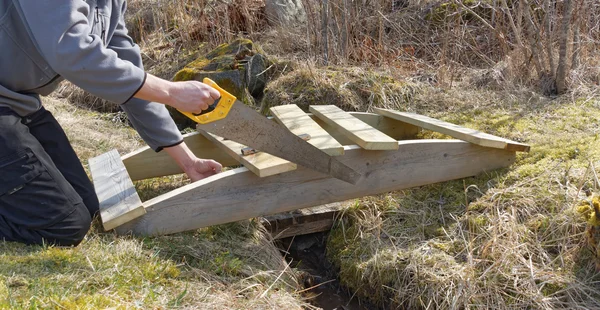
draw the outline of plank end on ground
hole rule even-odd
[[[96,193],[100,203],[100,214],[104,229],[108,231],[139,217],[146,213],[142,203],[122,161],[120,156],[116,150],[111,151],[90,159],[89,164]]]

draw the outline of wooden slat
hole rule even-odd
[[[348,112],[353,116],[373,127],[396,140],[400,140],[415,139],[420,131],[420,127],[372,113],[360,112]],[[308,114],[312,119],[335,139],[344,146],[357,144],[351,140],[342,132],[338,128],[337,126],[332,126],[312,114]]]
[[[335,158],[366,176],[359,184],[353,185],[299,166],[297,170],[261,179],[244,167],[230,170],[182,187],[145,202],[148,213],[123,227],[123,232],[131,231],[139,235],[156,235],[174,233],[214,225],[350,199],[476,175],[483,172],[507,166],[515,161],[515,152],[492,148],[488,148],[457,140],[412,140],[398,142],[400,149],[395,151],[377,152],[364,150],[356,146],[345,147],[345,155]]]
[[[164,151],[156,152],[148,147],[144,147],[121,157],[133,181],[182,173],[183,172],[173,159]],[[386,134],[395,139],[408,139],[415,138],[420,128],[415,126],[378,115],[369,113],[350,112],[350,114],[381,131]],[[240,163],[198,132],[194,132],[184,135],[184,140],[190,149],[197,157],[202,158],[214,159],[226,167],[236,166]],[[311,118],[327,131],[334,138],[343,145],[353,145],[354,143],[338,130],[337,127],[331,126],[315,117],[314,115],[308,114]]]
[[[515,151],[528,152],[531,146],[524,144],[478,131],[422,115],[405,112],[400,112],[392,110],[375,108],[375,110],[378,114],[430,130],[445,134],[455,138],[486,147],[490,147]]]
[[[332,126],[336,127],[354,142],[365,149],[372,150],[395,150],[398,148],[398,144],[396,140],[388,136],[362,121],[333,105],[325,105],[323,106],[310,106],[309,108],[312,113],[325,122]]]
[[[145,214],[146,212],[134,186],[117,151],[114,150],[90,159],[89,164],[96,193],[100,202],[100,213],[104,229],[108,231]]]
[[[201,134],[213,142],[229,155],[237,160],[247,168],[261,178],[294,170],[298,167],[296,164],[264,152],[260,152],[242,157],[241,150],[247,146],[231,140],[226,140],[221,137],[202,131]]]
[[[353,200],[342,202],[338,202],[319,206],[270,215],[262,219],[263,226],[269,231],[274,239],[280,239],[330,230],[338,214],[343,210],[347,208],[355,202]]]
[[[297,135],[306,134],[310,135],[311,138],[308,142],[331,156],[338,156],[344,154],[344,147],[338,142],[314,121],[303,111],[297,105],[283,105],[270,108],[271,113],[276,121],[289,129],[293,133]]]

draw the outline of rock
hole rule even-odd
[[[258,98],[262,97],[267,81],[267,76],[266,71],[268,68],[268,60],[264,56],[260,54],[256,54],[250,58],[247,64],[246,72],[247,76],[246,75],[247,86],[248,90],[253,97]]]
[[[265,12],[269,24],[276,26],[291,26],[304,23],[306,22],[306,13],[301,0],[265,0]]]

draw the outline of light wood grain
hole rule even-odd
[[[296,164],[272,155],[260,151],[254,154],[243,156],[242,157],[241,150],[247,146],[231,140],[226,140],[221,137],[203,131],[199,132],[218,146],[229,155],[234,158],[259,177],[266,177],[294,170],[298,167]]]
[[[183,172],[173,159],[164,151],[156,152],[148,147],[143,147],[122,157],[123,162],[132,180],[141,180],[151,178],[183,173]],[[350,112],[350,114],[388,135],[395,139],[408,139],[415,138],[420,128],[415,126],[378,115],[369,113]],[[184,140],[190,149],[197,157],[202,158],[213,159],[219,162],[225,167],[237,166],[240,163],[216,145],[197,132],[184,135]],[[312,114],[308,114],[311,118],[327,131],[334,138],[343,145],[351,145],[355,144],[336,128],[321,121]]]
[[[318,117],[318,118],[332,126],[336,127],[351,140],[363,148],[369,150],[396,150],[398,147],[397,141],[371,126],[337,107],[333,105],[326,105],[322,106],[309,106],[310,111]]]
[[[371,126],[396,140],[400,140],[415,139],[422,128],[410,124],[392,119],[377,114],[362,112],[350,112],[348,113]],[[357,144],[351,140],[342,132],[336,126],[332,126],[321,120],[313,114],[306,114],[310,117],[340,143],[345,146],[353,145]]]
[[[148,147],[143,147],[122,157],[123,162],[132,180],[140,180],[157,177],[183,173],[181,169],[166,151],[156,152]],[[184,141],[190,149],[197,157],[207,159],[214,159],[226,167],[239,165],[239,162],[229,155],[216,145],[195,131],[194,133],[184,135]]]
[[[363,174],[364,178],[359,184],[353,185],[302,167],[294,171],[261,179],[244,167],[224,172],[185,186],[146,202],[147,214],[123,227],[123,231],[131,231],[139,235],[156,235],[180,232],[223,223],[235,221],[339,201],[476,175],[483,172],[507,166],[514,162],[515,153],[510,151],[483,147],[457,140],[414,140],[397,142],[401,148],[395,151],[368,151],[355,146],[345,147],[345,155],[336,158],[343,163]]]
[[[90,159],[89,164],[96,193],[100,202],[100,214],[104,229],[108,231],[140,216],[146,213],[141,201],[122,161],[120,156],[116,150],[111,151]]]
[[[307,142],[332,156],[344,155],[344,147],[338,142],[314,121],[303,111],[297,105],[283,105],[270,108],[273,118],[280,124],[288,128],[293,133],[297,135],[306,134],[310,135],[311,139]]]
[[[528,152],[530,148],[529,145],[524,144],[489,134],[450,123],[422,115],[405,112],[400,112],[392,110],[375,108],[375,110],[378,114],[430,130],[445,134],[455,138],[486,147],[490,147],[515,151],[519,151]]]

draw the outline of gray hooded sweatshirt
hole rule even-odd
[[[47,95],[57,88],[59,82],[63,79],[68,80],[84,90],[101,98],[120,104],[139,134],[150,147],[157,151],[164,147],[176,145],[183,141],[182,137],[164,105],[133,98],[134,94],[142,87],[146,76],[143,67],[139,48],[128,35],[123,15],[127,6],[123,0],[0,0],[0,106],[9,107],[22,117],[41,109],[40,95]]]

